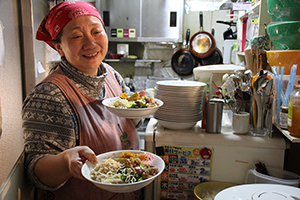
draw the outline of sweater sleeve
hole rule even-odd
[[[113,67],[110,66],[112,70],[117,81],[121,87],[122,88],[122,92],[125,92],[126,88],[125,82],[123,78],[120,74],[120,73],[116,71]]]
[[[76,146],[76,133],[78,129],[76,117],[67,100],[58,87],[51,83],[42,83],[34,88],[34,90],[28,95],[23,104],[22,112],[23,126],[24,144],[26,156],[25,166],[28,178],[36,187],[48,190],[53,190],[58,189],[48,187],[38,180],[34,173],[34,167],[37,161],[44,156],[50,154],[56,154],[72,147]]]

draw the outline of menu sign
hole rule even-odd
[[[200,183],[209,181],[211,177],[212,162],[213,150],[205,147],[201,148],[195,147],[184,147],[164,145],[163,144],[164,155],[160,157],[164,160],[166,166],[164,172],[160,175],[159,182],[160,198],[161,200],[174,199],[186,200],[190,199],[194,199],[194,195],[193,191],[195,186]]]

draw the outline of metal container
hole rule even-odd
[[[223,106],[223,102],[221,101],[207,101],[205,102],[205,106],[206,112],[205,110],[206,120],[206,132],[211,133],[220,133],[221,131],[222,120]]]
[[[103,17],[103,19],[108,35],[109,41],[126,42],[183,42],[182,34],[184,1],[182,0],[126,0],[122,1],[118,0],[96,0],[96,6]]]

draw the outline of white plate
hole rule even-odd
[[[202,97],[200,98],[181,98],[177,97],[179,98],[174,97],[166,96],[156,94],[155,97],[156,98],[160,99],[165,102],[166,101],[170,103],[181,103],[186,104],[193,103],[197,103],[199,104],[203,102],[203,98]]]
[[[158,168],[159,172],[154,176],[145,180],[139,182],[124,184],[111,184],[103,183],[96,181],[92,180],[90,177],[90,172],[95,166],[88,161],[88,162],[84,164],[81,171],[83,176],[89,181],[93,183],[95,185],[100,188],[111,192],[120,193],[125,193],[135,191],[140,189],[148,185],[164,171],[165,165],[164,161],[158,156],[152,153],[148,152],[145,153],[151,154],[154,158],[152,165]],[[121,153],[125,151],[126,152],[130,151],[130,152],[138,154],[139,153],[143,153],[146,151],[132,150],[120,150],[118,151],[114,151],[101,154],[97,156],[99,162],[100,162],[104,159],[113,158],[118,158]]]
[[[196,115],[200,113],[202,114],[202,109],[198,108],[200,109],[182,109],[179,107],[177,107],[173,109],[171,107],[171,109],[167,107],[161,107],[157,112],[156,110],[156,114],[161,114],[176,113],[176,114],[181,116],[186,115]]]
[[[120,117],[133,119],[137,119],[146,117],[155,113],[158,109],[160,107],[164,104],[163,103],[161,100],[155,98],[152,100],[156,102],[160,105],[154,107],[146,108],[132,108],[128,109],[122,108],[118,108],[111,106],[109,106],[110,103],[115,101],[120,97],[112,97],[114,98],[109,98],[102,101],[102,104],[106,106],[110,112],[111,112]]]
[[[202,117],[201,113],[200,113],[196,115],[189,116],[183,115],[182,116],[180,115],[172,114],[174,115],[161,114],[155,113],[154,116],[155,118],[168,121],[185,122],[193,122],[198,121],[202,119]]]
[[[201,82],[197,81],[185,81],[180,80],[176,81],[160,81],[156,82],[156,85],[161,86],[172,87],[170,88],[175,87],[189,87],[187,88],[199,87],[199,86],[201,87],[206,86],[206,83]]]
[[[182,130],[189,129],[193,127],[197,124],[197,120],[196,122],[187,122],[183,123],[177,122],[171,122],[158,119],[157,118],[158,123],[162,126],[169,129],[176,130]]]
[[[295,200],[300,199],[300,189],[296,187],[277,184],[243,184],[245,185],[240,185],[231,187],[221,191],[215,196],[214,200],[248,200]]]

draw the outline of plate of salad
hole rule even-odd
[[[102,104],[107,107],[109,111],[120,117],[128,118],[133,119],[143,118],[153,114],[163,105],[162,101],[158,99],[145,96],[146,92],[143,90],[144,91],[136,92],[130,96],[125,93],[123,93],[118,97],[109,98],[102,101]]]
[[[145,151],[133,150],[120,150],[116,151],[113,151],[97,155],[98,160],[98,164],[93,164],[88,161],[84,164],[81,171],[84,177],[98,187],[108,191],[119,193],[125,193],[135,191],[140,189],[148,185],[164,171],[165,165],[163,159],[156,155],[150,152]]]

